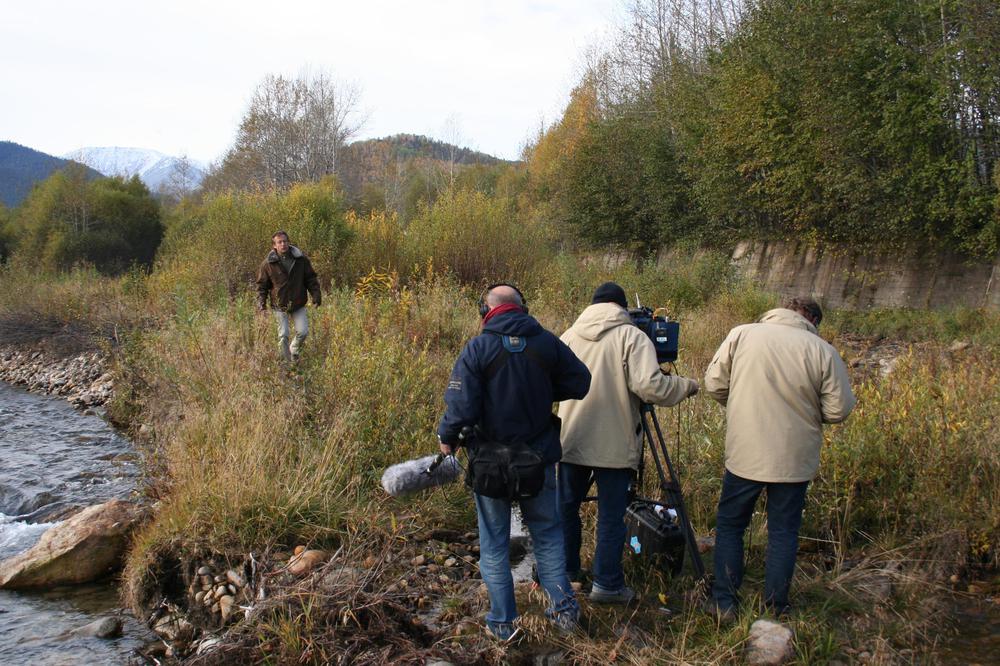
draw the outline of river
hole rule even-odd
[[[139,476],[131,445],[98,416],[81,414],[63,399],[35,395],[0,382],[0,560],[30,548],[49,527],[72,506],[86,506],[130,495]],[[133,659],[134,651],[152,637],[135,619],[121,611],[115,586],[108,583],[27,593],[0,590],[0,664],[60,665],[65,664],[127,664]],[[107,615],[121,615],[124,621],[124,635],[117,639],[80,638],[67,636],[70,631]]]

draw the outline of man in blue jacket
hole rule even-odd
[[[445,393],[446,410],[438,429],[442,452],[449,454],[457,447],[462,427],[476,426],[486,442],[525,444],[539,454],[544,464],[545,484],[537,496],[519,500],[523,520],[531,535],[539,578],[552,603],[545,615],[564,631],[576,628],[580,610],[566,573],[562,526],[556,494],[555,465],[561,457],[558,423],[552,416],[552,402],[585,397],[590,385],[590,372],[567,346],[528,315],[522,294],[512,285],[500,284],[488,288],[481,300],[482,333],[468,342],[457,360]],[[518,635],[513,624],[517,614],[509,556],[511,501],[475,494],[480,540],[480,572],[488,591],[491,607],[485,619],[491,634],[506,642]]]

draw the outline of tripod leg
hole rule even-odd
[[[687,544],[692,566],[696,576],[700,580],[706,579],[706,570],[699,551],[683,498],[679,481],[670,459],[663,435],[653,407],[647,404],[642,408],[642,424],[645,441],[649,446],[660,480],[661,488],[670,504],[676,508],[680,524]],[[650,428],[649,421],[652,421],[654,429]]]

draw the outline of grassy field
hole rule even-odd
[[[163,263],[158,271],[110,280],[85,271],[44,278],[7,271],[3,277],[31,287],[0,295],[0,320],[25,331],[76,330],[106,343],[117,359],[117,397],[108,414],[132,433],[147,461],[144,491],[157,505],[156,518],[138,535],[124,573],[124,592],[133,608],[147,610],[177,586],[169,581],[204,558],[278,566],[296,544],[340,552],[337,562],[364,569],[363,584],[324,589],[277,577],[265,612],[233,629],[230,646],[243,660],[267,663],[327,663],[349,653],[354,663],[422,662],[433,655],[460,663],[522,661],[557,649],[575,661],[726,663],[739,657],[756,610],[766,538],[762,516],[752,524],[747,611],[736,625],[724,629],[694,610],[691,576],[671,579],[629,559],[626,573],[644,599],[637,608],[610,610],[587,608],[587,635],[565,640],[543,625],[537,591],[520,590],[531,641],[508,654],[489,644],[475,625],[484,609],[472,564],[460,564],[446,583],[413,564],[413,557],[469,559],[475,522],[470,496],[457,484],[405,500],[388,499],[377,485],[382,470],[392,463],[435,452],[434,428],[443,408],[442,393],[455,356],[479,326],[475,306],[478,288],[407,249],[415,267],[403,275],[391,266],[357,266],[326,294],[323,306],[311,312],[312,331],[300,363],[290,368],[278,362],[272,319],[256,313],[249,283],[236,289],[207,282],[180,258]],[[1000,358],[1000,315],[985,310],[830,313],[822,330],[850,364],[859,407],[845,425],[828,428],[820,474],[810,489],[803,529],[801,565],[792,594],[800,613],[792,620],[799,663],[847,662],[902,663],[931,659],[928,651],[946,626],[949,590],[996,570],[1000,549],[1000,442],[995,414],[1000,392],[994,367]],[[699,253],[669,269],[626,262],[613,269],[565,253],[521,263],[530,310],[546,327],[561,333],[584,307],[595,284],[613,278],[649,305],[666,307],[683,325],[679,373],[699,379],[729,327],[754,320],[777,300],[734,278],[723,256]],[[658,414],[679,465],[696,532],[711,534],[722,469],[724,414],[717,404],[701,396]],[[376,239],[384,220],[353,221],[355,235]],[[425,618],[428,606],[439,610],[432,623]]]

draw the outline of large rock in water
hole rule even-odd
[[[113,500],[103,504],[92,506],[47,530],[36,545],[26,551],[0,563],[0,588],[17,589],[46,587],[89,582],[107,575],[119,567],[128,544],[129,536],[145,513],[127,501]]]

